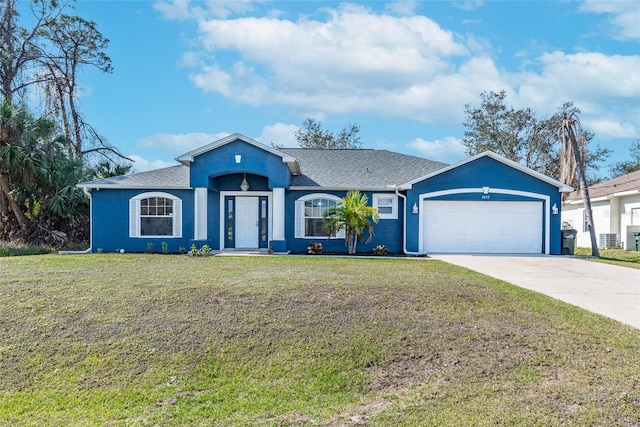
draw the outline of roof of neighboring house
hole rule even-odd
[[[592,201],[599,199],[603,200],[608,198],[633,194],[640,193],[640,170],[610,180],[589,186],[589,196]],[[582,195],[579,189],[568,195],[566,201],[573,201],[578,203],[582,202]]]
[[[447,164],[413,156],[382,150],[360,149],[323,149],[281,148],[279,150],[297,159],[300,165],[301,174],[292,177],[291,186],[296,187],[321,187],[329,189],[384,189],[428,174],[447,166]]]
[[[88,188],[95,188],[150,189],[190,189],[190,182],[189,167],[182,165],[175,166],[149,171],[107,178],[99,180],[78,184],[79,187]]]

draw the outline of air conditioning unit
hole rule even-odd
[[[618,247],[618,238],[617,234],[613,233],[608,233],[604,234],[599,234],[599,247],[601,248],[610,249],[614,249]]]

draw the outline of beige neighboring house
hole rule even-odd
[[[640,170],[588,187],[592,206],[595,229],[599,248],[622,248],[628,250],[636,250],[636,243],[634,233],[640,232]],[[578,230],[576,246],[581,247],[591,247],[589,232],[586,227],[586,220],[583,200],[579,190],[569,194],[563,205],[561,215],[563,226]]]

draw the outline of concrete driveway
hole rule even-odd
[[[536,255],[452,255],[432,255],[431,257],[453,264],[465,267],[508,282],[521,287],[535,291],[588,310],[611,318],[640,329],[640,270],[560,256]]]

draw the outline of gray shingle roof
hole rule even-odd
[[[637,191],[640,192],[640,171],[636,171],[629,174],[625,175],[603,182],[589,186],[589,195],[592,199],[603,197],[613,196],[618,193],[633,191]],[[582,200],[581,190],[578,189],[568,195],[567,200],[574,200],[578,201]]]
[[[357,149],[334,150],[291,148],[283,148],[279,151],[297,159],[301,169],[301,175],[293,175],[291,185],[295,187],[321,187],[331,189],[384,189],[390,186],[399,185],[424,176],[447,166],[447,164],[384,150]],[[169,189],[189,188],[189,166],[180,165],[172,167],[110,178],[79,184],[80,187],[93,188]]]
[[[79,184],[78,187],[95,188],[119,188],[142,189],[190,189],[189,166],[179,165],[161,169],[108,178]]]
[[[301,175],[292,177],[291,186],[310,187],[320,187],[342,189],[383,189],[389,186],[402,184],[426,175],[447,166],[447,164],[384,150],[356,149],[333,150],[294,148],[281,148],[279,150],[297,159],[300,163]]]

